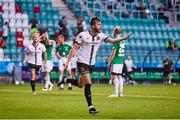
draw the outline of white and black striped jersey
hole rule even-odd
[[[28,63],[30,63],[36,65],[42,65],[42,60],[43,62],[42,57],[42,53],[46,51],[46,50],[45,46],[41,43],[40,42],[36,48],[33,44],[29,44],[28,49],[27,53],[28,51]]]
[[[78,56],[78,62],[84,63],[88,65],[94,65],[95,63],[95,59],[97,51],[100,46],[100,43],[103,41],[107,41],[105,40],[109,37],[103,33],[102,32],[97,34],[96,36],[92,36],[90,32],[88,31],[84,31],[80,33],[79,33],[76,38],[75,42],[80,45],[80,48],[79,48],[77,56]]]

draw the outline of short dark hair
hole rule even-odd
[[[91,17],[90,25],[92,26],[95,22],[96,21],[100,22],[101,20],[97,17],[93,17],[92,19]]]

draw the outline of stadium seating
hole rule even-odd
[[[10,30],[7,43],[7,46],[5,50],[5,56],[13,60],[16,60],[18,56],[17,50],[18,52],[20,48],[18,47],[23,47],[23,41],[29,41],[30,39],[30,31],[29,20],[31,20],[35,15],[38,19],[41,26],[42,23],[46,28],[49,28],[48,31],[52,36],[57,29],[58,29],[57,24],[60,18],[59,12],[57,8],[52,7],[51,1],[49,0],[3,0],[4,1],[0,1],[0,19],[0,27],[2,28],[4,20],[9,22]],[[15,46],[14,49],[15,51],[13,57],[11,52],[7,52],[13,47],[11,46]]]
[[[131,55],[133,58],[136,66],[140,68],[142,67],[149,68],[162,68],[162,62],[166,54],[170,54],[171,58],[176,61],[180,53],[177,51],[167,51],[165,48],[168,41],[175,38],[178,44],[180,44],[180,29],[175,26],[170,26],[166,25],[165,21],[161,19],[156,19],[156,11],[157,5],[153,3],[149,5],[149,0],[138,0],[138,3],[135,2],[131,3],[125,2],[115,3],[112,5],[117,6],[121,3],[125,3],[125,9],[130,10],[138,14],[138,11],[136,11],[136,5],[139,3],[144,2],[145,6],[154,13],[154,19],[150,18],[146,19],[138,18],[138,15],[131,18],[122,18],[121,15],[124,11],[122,10],[117,10],[113,9],[112,11],[107,8],[107,0],[90,1],[82,2],[78,0],[72,1],[74,0],[64,0],[71,10],[75,12],[78,17],[84,17],[87,23],[89,22],[89,18],[93,16],[98,16],[101,18],[103,25],[103,30],[108,36],[113,36],[113,30],[114,26],[120,26],[122,29],[122,35],[124,35],[128,32],[132,32],[133,36],[126,41],[126,56]],[[111,44],[107,44],[103,43],[99,50],[97,54],[97,58],[96,67],[105,67],[109,56],[111,52]],[[158,79],[162,78],[161,74],[156,72],[153,74],[145,74],[143,78],[148,79],[153,76]],[[139,79],[143,75],[136,75],[136,73],[134,77]],[[92,77],[97,75],[95,73]],[[145,59],[148,54],[147,60]],[[148,55],[149,51],[151,54]]]

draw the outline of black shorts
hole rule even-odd
[[[94,65],[88,65],[84,63],[77,62],[77,65],[78,71],[81,75],[84,74],[88,73],[92,73],[92,72]]]
[[[163,77],[166,77],[172,72],[169,70],[163,72]]]
[[[30,63],[28,63],[29,70],[32,71],[36,71],[36,74],[40,72],[41,70],[41,66],[32,64]]]

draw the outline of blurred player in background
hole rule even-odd
[[[132,56],[128,56],[126,60],[125,59],[126,72],[125,76],[127,77],[128,83],[133,85],[134,83],[135,85],[135,80],[134,82],[132,75],[135,68],[136,70],[136,67],[133,63],[133,61],[131,57]]]
[[[90,30],[81,32],[77,36],[74,44],[67,61],[65,67],[67,67],[71,60],[71,59],[76,53],[77,52],[78,61],[77,62],[77,66],[78,70],[80,73],[80,79],[74,79],[66,78],[61,81],[62,82],[57,85],[60,85],[66,82],[69,83],[70,83],[80,88],[84,87],[85,86],[84,90],[84,94],[88,105],[90,115],[91,114],[95,114],[99,112],[93,105],[92,103],[91,92],[91,86],[92,82],[90,76],[91,72],[92,73],[95,62],[96,55],[97,51],[100,46],[100,43],[104,41],[107,42],[113,43],[121,41],[126,39],[132,34],[128,34],[124,37],[120,38],[116,38],[114,39],[109,37],[102,32],[102,25],[100,19],[96,17],[95,17],[91,19],[90,26],[91,26]]]
[[[164,71],[163,72],[163,76],[165,84],[171,84],[171,71],[173,63],[172,60],[171,60],[169,55],[166,55],[166,57],[163,61]]]
[[[56,55],[59,60],[59,76],[60,74],[59,78],[59,82],[61,82],[64,74],[64,70],[66,70],[70,78],[71,76],[72,78],[71,69],[71,64],[69,63],[67,68],[65,68],[65,63],[66,65],[67,58],[69,55],[71,48],[71,46],[65,43],[65,37],[63,35],[59,35],[61,36],[58,36],[59,44],[56,48]],[[60,90],[63,90],[64,89],[64,85],[62,83],[61,86],[58,86]],[[68,90],[72,90],[72,87],[70,83],[68,83]]]
[[[41,90],[45,91],[49,91],[47,90],[51,91],[53,87],[53,85],[50,80],[50,73],[53,68],[52,56],[52,52],[54,41],[50,41],[49,38],[48,34],[49,33],[45,32],[40,36],[42,36],[41,39],[41,43],[44,44],[45,48],[46,46],[47,58],[47,63],[45,67],[42,67],[43,76],[45,80],[45,85],[43,89]]]
[[[41,43],[40,42],[40,36],[39,32],[37,32],[33,34],[32,37],[33,42],[30,44],[29,44],[27,53],[26,53],[23,64],[25,64],[27,60],[28,62],[28,66],[30,70],[31,74],[31,81],[30,81],[33,94],[36,94],[35,83],[36,80],[38,80],[38,75],[41,69],[42,65],[44,66],[42,67],[46,67],[47,63],[47,57],[46,50],[45,46]],[[44,64],[43,62],[42,55],[43,53],[44,59]]]
[[[121,42],[114,43],[113,46],[111,54],[108,62],[108,66],[112,65],[111,66],[111,71],[110,69],[111,75],[111,79],[113,80],[114,86],[114,94],[113,94],[107,97],[119,97],[123,96],[123,81],[122,74],[124,59],[125,53],[124,49],[125,51],[125,42],[123,41],[119,41]],[[115,27],[114,30],[114,37],[117,38],[121,38],[120,36],[121,32],[121,28],[119,27]]]

